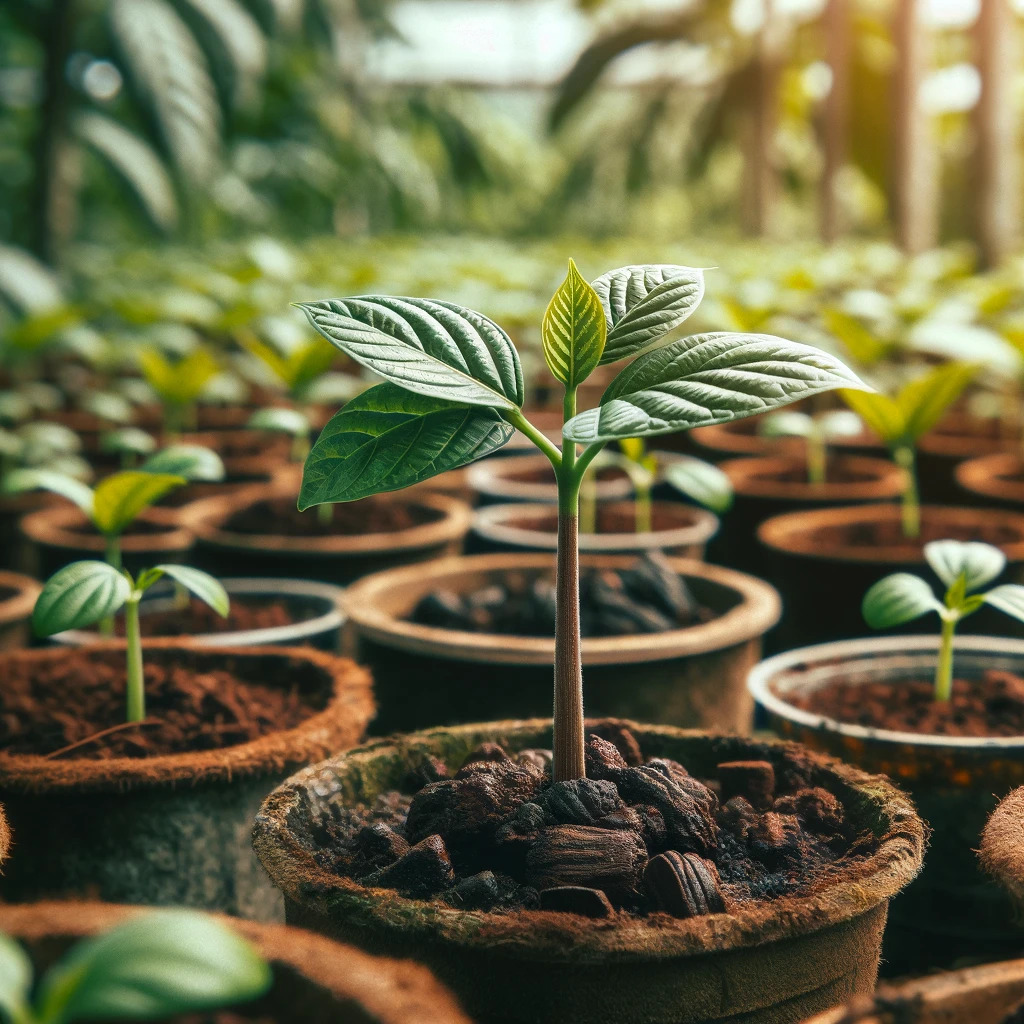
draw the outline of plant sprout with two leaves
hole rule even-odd
[[[999,576],[1005,568],[1006,558],[999,549],[985,543],[942,540],[929,543],[924,548],[925,558],[946,589],[942,602],[937,598],[928,582],[910,573],[896,573],[882,579],[870,588],[863,599],[862,611],[867,624],[877,629],[894,627],[917,619],[931,612],[936,612],[941,620],[941,638],[934,684],[934,694],[937,701],[948,702],[952,695],[955,631],[959,622],[986,604],[1024,622],[1024,586],[1016,584],[1001,584],[984,593],[976,593]]]
[[[180,359],[172,360],[157,348],[145,348],[138,355],[139,368],[163,407],[166,432],[170,438],[176,437],[188,429],[194,429],[196,420],[195,407],[214,379],[222,372],[218,361],[203,346],[197,346]]]
[[[759,427],[761,435],[768,438],[790,437],[805,439],[806,451],[807,477],[809,483],[816,486],[822,486],[827,482],[828,446],[830,442],[843,438],[856,437],[864,431],[863,423],[857,414],[849,410],[833,410],[815,415],[793,410],[783,410],[768,415]]]
[[[130,1021],[163,1019],[238,1005],[258,998],[270,989],[273,979],[270,966],[252,945],[215,919],[193,910],[163,909],[144,913],[104,933],[80,940],[34,983],[34,966],[26,950],[10,936],[0,935],[0,1018],[7,1024],[73,1024],[93,1020]]]
[[[549,303],[541,324],[542,349],[549,369],[563,389],[563,440],[560,448],[524,415],[524,381],[519,356],[508,334],[484,315],[451,302],[377,295],[300,303],[315,328],[344,353],[385,380],[352,400],[329,421],[306,461],[298,504],[300,509],[327,502],[349,501],[405,487],[466,464],[503,446],[517,428],[545,454],[553,467],[558,493],[554,667],[554,779],[584,778],[584,722],[579,607],[579,495],[586,470],[609,442],[671,433],[763,412],[830,389],[867,387],[843,363],[814,348],[767,335],[712,333],[672,340],[672,333],[692,314],[703,295],[703,271],[668,265],[630,266],[608,272],[589,285],[570,260],[568,274]],[[607,387],[597,408],[577,410],[577,389],[598,366],[630,360]]]

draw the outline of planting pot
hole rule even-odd
[[[372,671],[380,712],[373,731],[385,732],[505,716],[517,709],[531,715],[551,712],[553,638],[474,633],[420,625],[406,620],[419,600],[428,593],[445,590],[463,594],[512,577],[530,580],[554,575],[551,555],[522,553],[460,557],[379,573],[350,586],[345,595],[344,651]],[[779,604],[775,590],[754,577],[693,561],[673,558],[672,567],[682,575],[698,601],[718,613],[717,618],[699,625],[653,634],[582,639],[588,708],[594,714],[625,717],[645,715],[655,722],[749,732],[752,707],[744,682],[746,672],[759,658],[761,636],[779,619]],[[591,555],[582,557],[582,567],[626,568],[636,560],[628,555]]]
[[[557,488],[552,467],[546,456],[540,453],[524,455],[496,456],[477,461],[467,468],[467,480],[482,505],[515,502],[557,504]],[[600,471],[596,489],[596,497],[599,502],[627,499],[633,494],[632,482],[623,470],[611,468]]]
[[[756,532],[761,523],[773,516],[793,511],[885,501],[899,498],[904,489],[905,472],[888,460],[841,454],[829,460],[829,479],[822,484],[811,484],[807,478],[806,462],[803,458],[781,455],[727,460],[720,464],[733,486],[734,502],[711,546],[713,561],[760,574],[763,550],[757,542]]]
[[[0,652],[26,646],[31,638],[30,621],[35,602],[42,589],[41,585],[33,578],[17,573],[0,570]]]
[[[246,1006],[240,1019],[313,1024],[471,1024],[454,999],[421,965],[371,956],[303,930],[224,917],[219,921],[249,941],[270,965],[274,979],[269,993]],[[145,908],[94,902],[45,902],[30,905],[0,907],[0,932],[13,937],[28,951],[39,976],[78,940],[107,931],[147,912]]]
[[[923,849],[923,827],[907,800],[888,782],[789,745],[628,723],[646,755],[680,760],[697,777],[710,775],[723,759],[769,759],[779,768],[789,758],[800,758],[817,784],[840,794],[861,829],[871,829],[881,840],[877,851],[858,863],[840,868],[809,895],[755,903],[731,913],[681,919],[658,915],[640,919],[621,913],[602,920],[549,912],[484,913],[413,900],[328,873],[315,862],[314,818],[403,786],[411,770],[431,754],[455,769],[480,742],[495,741],[510,751],[551,746],[550,721],[472,724],[383,740],[303,770],[269,796],[256,819],[253,842],[261,860],[285,896],[288,920],[378,952],[412,956],[431,967],[480,1024],[539,1021],[679,1024],[708,1021],[789,1022],[874,986],[887,902],[918,870]]]
[[[641,533],[635,531],[635,503],[628,502],[602,502],[597,507],[598,533],[580,533],[579,548],[582,553],[614,553],[638,555],[655,550],[682,557],[702,559],[708,541],[720,526],[717,517],[708,511],[676,502],[653,502],[651,511],[653,530]],[[474,514],[472,532],[468,545],[471,551],[493,552],[512,551],[557,551],[557,512],[552,504],[509,503],[482,507]]]
[[[1018,908],[1018,914],[1024,911],[1024,786],[1013,791],[1003,799],[994,811],[984,829],[979,853],[982,865],[1008,892]]]
[[[750,690],[777,732],[873,772],[885,773],[908,789],[933,833],[922,877],[893,903],[886,943],[886,961],[894,974],[950,964],[959,956],[995,959],[1020,950],[1021,932],[1011,919],[1009,902],[981,873],[975,855],[985,823],[1001,796],[1024,783],[1024,738],[971,738],[921,734],[845,723],[796,707],[787,698],[833,683],[854,686],[872,682],[899,684],[901,680],[933,678],[939,641],[935,636],[896,636],[818,645],[775,656],[758,665],[750,675]],[[956,678],[977,679],[986,669],[1005,669],[1024,674],[1024,641],[966,635],[956,641]]]
[[[83,559],[101,559],[105,558],[106,540],[92,525],[78,508],[67,504],[42,508],[23,517],[19,528],[31,545],[34,574],[43,580],[71,562]],[[145,509],[119,540],[124,567],[133,574],[162,562],[178,563],[183,561],[194,545],[194,536],[185,526],[171,522],[156,509]]]
[[[804,1024],[943,1024],[1002,1024],[1024,1001],[1024,960],[1018,960],[973,967],[901,983],[880,985],[873,999],[861,999],[831,1009],[806,1020]]]
[[[1020,438],[1007,434],[998,418],[981,419],[955,410],[919,440],[917,447],[918,476],[923,499],[932,502],[955,502],[963,496],[956,479],[957,466],[964,461],[981,456],[1020,451]]]
[[[368,510],[362,530],[327,527],[322,535],[287,534],[274,523],[275,508],[293,515],[297,491],[285,476],[269,485],[250,488],[240,495],[215,497],[196,502],[182,510],[182,522],[196,535],[198,564],[219,574],[253,574],[307,578],[342,584],[390,566],[416,563],[459,552],[471,520],[471,510],[464,504],[443,494],[423,492],[380,496],[338,506],[339,514],[354,515],[356,507]],[[386,531],[374,525],[375,510],[388,504],[404,514],[410,525]],[[265,508],[265,524],[245,531],[235,524],[240,513],[257,520]],[[317,509],[311,509],[302,514],[311,523],[316,522]]]
[[[240,599],[260,602],[279,601],[285,605],[293,620],[285,625],[204,633],[184,633],[193,645],[203,646],[258,647],[271,645],[296,646],[306,644],[327,651],[337,650],[340,644],[340,632],[344,617],[341,610],[342,590],[329,584],[302,580],[246,578],[227,578],[221,580],[233,603]],[[146,638],[154,635],[146,618],[162,613],[174,612],[175,598],[165,595],[144,599],[140,605],[141,631]],[[102,638],[98,632],[83,630],[69,630],[55,635],[52,640],[59,644],[76,647],[100,642]]]
[[[26,572],[31,570],[33,565],[33,550],[19,527],[22,520],[27,514],[46,507],[63,505],[63,501],[57,496],[43,491],[36,491],[12,495],[0,495],[0,570],[9,570],[17,572]]]
[[[1024,457],[1011,451],[966,460],[957,465],[955,471],[956,482],[972,504],[1020,509],[1024,506]]]
[[[805,443],[801,438],[765,436],[761,434],[763,416],[752,416],[729,422],[693,429],[687,433],[697,455],[715,462],[728,458],[747,456],[758,457],[780,456],[803,459],[806,448]],[[830,441],[830,448],[837,448],[848,454],[877,456],[884,453],[884,448],[874,434],[866,430],[852,437],[840,437]]]
[[[765,550],[764,577],[779,588],[787,614],[769,641],[774,651],[815,643],[869,634],[861,612],[862,598],[870,586],[889,573],[904,571],[931,576],[922,550],[927,541],[949,538],[966,541],[984,541],[999,547],[1008,558],[1008,567],[1000,582],[1024,580],[1024,515],[1007,511],[946,506],[922,506],[922,533],[916,540],[902,537],[900,506],[892,504],[873,504],[787,513],[764,521],[756,533]],[[1014,627],[1011,620],[988,608],[965,620],[961,628],[970,632],[1006,632]],[[910,632],[934,630],[934,621],[925,619],[901,628]]]
[[[0,881],[0,896],[11,903],[41,898],[92,896],[114,901],[159,905],[180,904],[265,919],[280,918],[280,902],[245,846],[245,836],[261,797],[299,766],[358,742],[373,710],[369,675],[350,661],[307,648],[269,648],[262,652],[239,648],[204,648],[173,640],[154,640],[145,645],[145,667],[164,666],[197,674],[226,670],[251,684],[284,689],[306,703],[310,714],[298,724],[244,743],[212,749],[138,757],[88,758],[80,745],[64,756],[0,751],[0,796],[18,843]],[[62,659],[76,657],[123,666],[124,645],[113,642],[76,651],[55,647],[0,656],[0,676],[32,672],[45,681]]]

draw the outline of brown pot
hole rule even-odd
[[[45,507],[62,506],[65,502],[57,495],[41,491],[34,491],[13,495],[0,495],[0,569],[10,570],[18,572],[29,572],[32,568],[34,556],[31,546],[27,541],[20,528],[20,522],[28,514]]]
[[[966,460],[956,465],[955,476],[958,486],[977,504],[1018,509],[1024,507],[1024,457],[1011,451]]]
[[[635,531],[635,504],[628,502],[600,502],[596,510],[599,532],[579,534],[579,549],[581,553],[637,554],[656,549],[679,557],[703,559],[708,540],[718,531],[719,522],[716,516],[708,511],[679,503],[657,501],[652,503],[652,530],[642,533]],[[510,503],[485,506],[474,514],[470,551],[487,552],[520,551],[557,551],[557,513],[554,505],[546,504]]]
[[[466,505],[446,495],[426,492],[390,495],[389,500],[423,511],[432,520],[396,531],[310,537],[275,534],[272,520],[267,523],[267,534],[244,533],[230,528],[229,519],[244,508],[263,501],[285,498],[293,502],[297,494],[291,479],[283,477],[266,486],[257,485],[238,494],[205,499],[182,509],[182,522],[197,536],[197,558],[201,565],[220,574],[300,577],[341,584],[389,567],[422,562],[460,551],[473,514]],[[305,514],[316,516],[315,509]]]
[[[1024,911],[1024,785],[1005,797],[992,814],[983,832],[979,854],[985,870],[999,881],[1015,901],[1020,911]]]
[[[329,873],[316,862],[315,819],[405,785],[411,771],[430,754],[455,769],[481,741],[499,742],[508,751],[551,747],[550,720],[467,725],[381,740],[300,772],[268,797],[255,822],[253,843],[268,872],[285,893],[288,921],[392,955],[411,955],[432,968],[480,1024],[518,1024],[552,1019],[569,1024],[608,1020],[621,1024],[696,1024],[709,1021],[754,1024],[790,1022],[874,987],[887,902],[919,870],[924,844],[923,825],[906,799],[888,782],[791,745],[628,723],[646,755],[677,759],[698,776],[711,774],[721,760],[768,759],[780,770],[789,757],[813,765],[814,783],[842,794],[857,823],[883,837],[878,851],[837,871],[809,895],[751,904],[733,912],[679,920],[661,914],[640,920],[621,913],[603,920],[539,911],[501,914],[463,911],[444,905],[409,899]]]
[[[760,432],[763,416],[752,416],[729,422],[694,429],[687,432],[696,452],[704,457],[716,461],[737,456],[784,456],[802,459],[805,453],[805,442],[799,438],[762,436]],[[875,435],[866,430],[858,436],[837,438],[829,444],[849,454],[877,455],[885,451]]]
[[[513,575],[529,579],[553,575],[554,559],[548,554],[519,553],[452,558],[375,574],[348,588],[344,601],[348,619],[343,631],[343,650],[371,670],[381,711],[373,730],[381,733],[484,718],[498,719],[517,709],[530,715],[550,713],[554,639],[463,632],[414,624],[405,619],[424,595],[442,589],[464,594]],[[582,650],[589,713],[638,718],[641,714],[656,722],[746,732],[750,730],[752,703],[745,686],[745,674],[760,656],[761,637],[778,619],[780,608],[775,590],[754,577],[690,560],[674,559],[672,563],[700,602],[721,613],[709,623],[655,634],[583,639]],[[583,557],[582,565],[621,569],[636,561],[632,556],[593,555]]]
[[[108,900],[156,905],[180,904],[265,919],[280,918],[280,902],[247,850],[245,837],[254,813],[266,792],[298,767],[358,742],[373,711],[369,675],[350,661],[307,648],[202,648],[177,640],[154,640],[145,645],[147,663],[164,660],[201,672],[226,665],[243,678],[266,683],[268,664],[285,662],[295,691],[309,700],[315,712],[297,727],[269,734],[251,742],[213,750],[148,757],[96,759],[0,753],[0,799],[18,843],[0,881],[0,894],[6,901],[93,896]],[[94,658],[124,660],[124,644],[111,642],[73,651],[55,648],[16,652],[0,657],[0,676],[13,663],[44,666],[87,650]]]
[[[931,431],[920,439],[917,446],[918,476],[923,499],[932,502],[956,502],[963,494],[957,484],[956,469],[961,462],[981,456],[1020,451],[1020,438],[1006,436],[1001,421],[995,418],[979,419],[968,414],[955,411],[948,415]]]
[[[482,505],[513,502],[557,504],[557,487],[552,466],[544,454],[534,453],[525,455],[496,456],[480,460],[468,467],[467,480]],[[611,470],[608,479],[599,480],[596,487],[597,501],[621,500],[630,497],[633,492],[632,484],[624,471]]]
[[[33,578],[16,573],[0,570],[0,652],[27,646],[31,638],[30,621],[35,602],[42,589],[41,585]]]
[[[922,550],[926,541],[947,538],[988,542],[1001,548],[1010,563],[1002,581],[1024,581],[1024,515],[1007,511],[946,506],[923,506],[921,538],[910,540],[902,538],[900,506],[892,504],[873,504],[787,513],[764,521],[756,533],[765,550],[763,575],[780,589],[787,614],[772,637],[773,650],[784,650],[809,644],[866,635],[870,632],[862,618],[861,603],[866,590],[886,574],[902,571],[930,575]],[[1012,628],[1012,620],[985,609],[963,622],[961,631],[1005,633]],[[902,632],[934,632],[934,622],[926,619],[900,627]],[[885,531],[881,540],[874,530]]]
[[[221,922],[248,940],[272,966],[273,984],[268,994],[246,1007],[245,1020],[251,1016],[291,1024],[300,1020],[304,1024],[361,1024],[471,1024],[452,997],[422,965],[378,958],[299,929],[221,917]],[[35,964],[37,977],[79,939],[109,930],[146,911],[142,908],[103,903],[50,902],[23,906],[0,907],[0,932],[17,939],[29,952]]]

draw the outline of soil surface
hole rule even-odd
[[[500,478],[512,481],[535,484],[535,483],[555,485],[553,470],[547,465],[533,469],[527,470],[506,469],[502,471]],[[627,474],[622,470],[612,467],[607,467],[598,470],[588,478],[595,479],[599,482],[606,482],[624,479],[628,479]]]
[[[349,534],[390,533],[438,521],[444,516],[439,510],[391,498],[374,496],[353,502],[334,504],[331,521],[322,523],[315,508],[299,512],[292,497],[259,502],[232,515],[225,523],[223,529],[231,532],[254,535],[275,534],[296,537],[330,537]]]
[[[298,615],[284,599],[232,597],[228,617],[223,617],[203,602],[193,598],[185,609],[171,609],[147,612],[145,602],[140,607],[143,634],[148,637],[167,637],[265,629],[286,626],[312,618],[314,614]],[[114,625],[117,636],[124,636],[124,620],[119,617]]]
[[[16,588],[0,585],[0,603],[10,600],[20,593]]]
[[[140,519],[135,520],[130,527],[121,536],[122,542],[136,536],[156,536],[169,534],[180,528],[176,526]],[[61,529],[72,535],[93,538],[99,536],[98,532],[92,524],[83,519],[81,522],[73,522],[62,525]]]
[[[1024,679],[1007,671],[989,670],[977,681],[955,680],[951,702],[942,704],[934,700],[932,681],[902,682],[898,685],[882,683],[849,684],[839,683],[826,686],[804,696],[787,695],[786,700],[798,708],[846,723],[922,734],[967,737],[1006,737],[1024,735]]]
[[[980,541],[997,546],[1019,543],[1023,538],[1018,530],[988,522],[952,522],[942,517],[930,517],[926,512],[922,520],[920,537],[912,539],[905,537],[899,520],[893,519],[836,525],[826,525],[814,530],[810,538],[811,543],[820,543],[824,549],[852,546],[865,548],[914,546],[923,549],[924,545],[934,540],[951,539],[963,541]]]
[[[840,458],[829,461],[826,473],[826,484],[847,484],[866,483],[879,480],[880,474],[861,471],[852,468],[847,460]],[[751,473],[750,480],[789,483],[810,487],[806,466],[794,465],[784,470],[767,473]]]
[[[698,604],[682,577],[675,573],[663,554],[654,551],[637,560],[632,568],[616,570],[582,569],[580,583],[580,627],[583,638],[657,633],[707,622],[716,616],[713,611]],[[464,595],[443,589],[424,596],[414,608],[409,621],[427,626],[473,632],[521,636],[551,636],[555,629],[555,586],[550,579],[531,579],[511,573],[503,584],[496,583]]]
[[[144,670],[148,717],[144,723],[125,726],[125,665],[122,651],[99,655],[80,649],[69,649],[59,659],[15,661],[8,666],[0,693],[0,753],[49,755],[81,742],[67,754],[77,758],[143,757],[216,749],[252,741],[270,733],[294,728],[325,704],[326,686],[322,698],[310,698],[310,680],[296,677],[316,670],[314,666],[276,658],[256,661],[250,670],[260,681],[238,678],[227,659],[224,668],[211,668],[217,663],[206,653],[198,660],[199,670],[176,650],[163,659],[155,649],[144,653]]]
[[[878,838],[855,833],[837,796],[812,784],[810,767],[791,754],[776,766],[762,759],[719,764],[715,779],[697,779],[675,760],[644,757],[635,737],[621,722],[596,723],[586,742],[586,779],[552,783],[550,750],[525,750],[511,756],[495,743],[485,743],[471,753],[453,777],[437,758],[426,758],[407,781],[404,792],[385,792],[372,806],[328,807],[314,818],[311,849],[323,869],[370,886],[389,888],[411,898],[436,900],[459,908],[503,912],[538,909],[605,917],[617,910],[640,915],[663,913],[680,918],[725,911],[745,902],[813,892],[841,861],[844,866],[877,850]]]
[[[636,534],[636,520],[635,513],[621,508],[598,504],[597,510],[596,534]],[[661,531],[678,529],[692,524],[693,516],[687,514],[686,507],[680,504],[674,505],[671,511],[666,511],[663,505],[656,503],[652,505],[652,530]],[[553,508],[550,513],[531,515],[524,514],[507,520],[502,524],[509,527],[553,534],[557,532],[557,513]]]

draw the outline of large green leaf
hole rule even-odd
[[[92,520],[99,531],[109,536],[118,535],[135,520],[141,511],[158,500],[171,490],[187,483],[185,477],[179,475],[141,471],[123,471],[106,478],[96,486]]]
[[[574,262],[570,259],[566,278],[556,291],[545,312],[542,323],[542,346],[546,362],[554,377],[571,390],[582,383],[598,365],[605,345],[606,331],[605,315],[598,294],[580,275]]]
[[[229,595],[221,583],[216,578],[205,572],[188,566],[172,564],[161,564],[153,568],[152,573],[167,575],[180,584],[223,617],[228,615],[230,608]]]
[[[453,304],[425,299],[373,296],[299,304],[315,328],[344,353],[389,381],[415,393],[455,402],[513,410],[521,407],[524,399],[523,377],[519,359],[511,340],[499,326],[480,314]]]
[[[905,434],[908,442],[914,442],[934,427],[950,407],[961,395],[979,371],[979,364],[951,362],[942,365],[906,385],[899,394],[896,401],[905,419]]]
[[[737,419],[776,408],[805,397],[836,388],[860,388],[867,387],[844,364],[817,349],[766,335],[715,333],[684,338],[638,357],[611,382],[598,407],[579,414],[566,423],[562,432],[567,439],[584,444],[637,436],[653,436]]]
[[[873,628],[881,629],[896,626],[914,620],[931,611],[942,613],[942,606],[927,583],[918,577],[908,573],[897,573],[884,578],[870,588],[863,599],[862,610],[865,621]]]
[[[408,392],[394,384],[384,383],[365,391],[334,416],[322,432],[305,463],[298,505],[301,510],[325,502],[350,501],[380,492],[400,489],[466,464],[503,446],[515,430],[494,411],[472,406],[460,406]]]
[[[55,573],[46,583],[35,604],[32,619],[33,629],[38,636],[48,636],[66,630],[88,626],[112,615],[122,606],[131,594],[131,586],[124,575],[104,561],[87,560],[72,563]]]
[[[592,283],[605,312],[609,332],[600,364],[607,364],[646,352],[664,342],[668,334],[684,322],[698,306],[704,294],[703,270],[670,265],[632,265],[607,272]]]
[[[947,587],[951,586],[962,576],[966,592],[977,590],[998,577],[1006,566],[1006,557],[1000,549],[982,542],[963,542],[955,540],[941,540],[928,543],[924,547],[925,557],[934,572]]]
[[[87,517],[92,518],[94,511],[94,492],[90,487],[71,476],[45,469],[15,469],[3,477],[3,492],[10,494],[39,489],[50,491],[68,499],[80,508]]]

